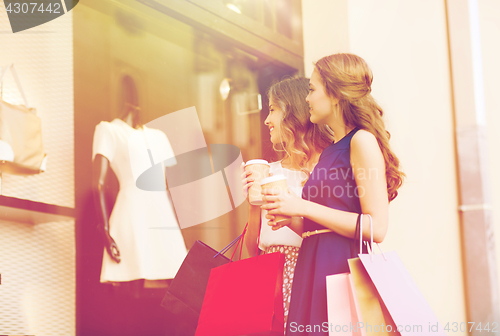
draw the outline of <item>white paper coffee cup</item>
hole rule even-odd
[[[269,172],[270,166],[268,161],[260,159],[256,159],[254,160],[249,160],[245,165],[245,171],[251,171],[252,173],[251,177],[255,179],[253,185],[249,189],[249,202],[253,205],[261,205],[265,203],[262,200],[261,188],[260,183],[262,179],[269,177]]]
[[[285,193],[287,189],[288,186],[286,177],[283,175],[275,175],[262,179],[261,182],[261,188],[264,189],[275,189],[280,190],[280,193]],[[290,219],[290,217],[285,215],[275,215],[275,222],[278,222]]]

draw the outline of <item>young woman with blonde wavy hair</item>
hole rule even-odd
[[[316,64],[310,80],[310,91],[306,99],[309,104],[312,123],[329,126],[334,132],[334,142],[323,151],[302,192],[302,199],[293,192],[278,194],[271,190],[263,191],[266,203],[261,207],[267,211],[268,224],[278,227],[273,221],[276,214],[303,217],[303,240],[295,271],[286,335],[328,335],[327,322],[326,275],[349,272],[347,259],[351,257],[358,217],[362,216],[365,223],[369,222],[366,215],[370,215],[373,221],[374,242],[382,242],[388,229],[388,204],[396,197],[404,175],[399,169],[399,161],[389,147],[389,134],[385,129],[382,109],[371,96],[372,72],[364,60],[354,54],[335,54],[322,58]],[[370,237],[370,225],[363,225],[363,237]]]
[[[315,125],[310,120],[310,115],[308,106],[305,100],[309,89],[309,80],[305,78],[289,78],[281,81],[273,85],[268,91],[269,103],[269,114],[265,121],[265,125],[269,127],[271,141],[275,150],[282,158],[278,161],[270,163],[270,171],[272,175],[282,174],[286,176],[289,187],[296,193],[300,193],[303,186],[317,162],[321,152],[333,142],[333,132],[325,125]],[[288,312],[291,288],[293,280],[293,272],[301,243],[302,218],[292,218],[290,226],[276,231],[267,225],[266,211],[257,206],[250,204],[248,231],[245,238],[246,246],[251,256],[255,254],[258,248],[268,253],[280,251],[286,255],[283,286],[285,319],[285,326]],[[243,172],[242,177],[243,189],[246,194],[254,180],[249,172]],[[257,246],[257,236],[259,236],[259,246]]]

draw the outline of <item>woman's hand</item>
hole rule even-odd
[[[252,173],[251,171],[245,171],[244,166],[245,168],[245,163],[243,162],[241,166],[242,175],[241,173],[242,182],[243,194],[248,201],[248,191],[250,187],[255,183],[253,182],[255,179],[251,177]]]
[[[248,194],[249,190],[252,186],[254,184],[255,178],[251,177],[252,173],[251,171],[245,171],[245,163],[243,162],[241,166],[241,170],[242,172],[241,176],[242,180],[242,184],[243,194],[248,201]],[[269,176],[272,176],[272,173],[270,171]]]
[[[269,219],[268,225],[273,226],[273,230],[277,230],[283,226],[289,225],[291,221],[289,220],[281,222],[278,224],[274,222],[275,215],[279,214],[291,217],[300,217],[304,215],[305,203],[306,201],[294,193],[289,188],[284,192],[278,189],[262,189],[263,199],[267,203],[261,206],[261,208],[268,211],[266,218]]]
[[[276,223],[275,221],[274,223],[275,215],[268,215],[268,213],[265,217],[268,219],[268,223],[267,224],[272,227],[272,230],[275,231],[283,227],[288,226],[292,223],[292,219],[290,216],[288,219],[280,221],[281,222]]]

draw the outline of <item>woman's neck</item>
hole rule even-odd
[[[327,125],[333,130],[334,134],[334,141],[335,143],[339,141],[352,131],[354,128],[355,127],[351,127],[344,124],[339,125],[337,124],[331,124]]]
[[[320,153],[315,152],[309,159],[306,163],[306,167],[305,168],[310,172],[313,170],[319,159]],[[290,156],[286,156],[281,162],[282,167],[287,169],[296,170],[300,170],[301,168],[300,166],[296,165],[292,165]]]

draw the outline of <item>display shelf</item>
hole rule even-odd
[[[38,169],[34,169],[19,165],[9,161],[1,160],[0,161],[0,173],[6,173],[16,175],[33,175],[38,174],[42,172],[42,170]]]
[[[75,214],[75,209],[61,206],[12,197],[0,195],[0,220],[7,221],[36,224],[74,220]]]

